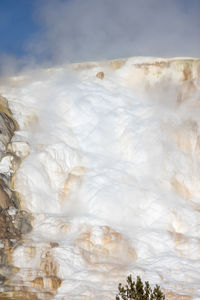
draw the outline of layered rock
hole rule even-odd
[[[199,199],[200,183],[199,131],[200,95],[199,91],[200,77],[200,61],[196,59],[171,59],[132,58],[105,62],[97,62],[78,64],[52,69],[34,71],[18,77],[7,79],[3,85],[3,93],[9,100],[9,104],[20,127],[10,142],[10,140],[17,126],[9,109],[4,112],[2,130],[6,136],[2,140],[2,166],[7,163],[1,182],[0,204],[2,208],[1,220],[9,225],[3,225],[2,234],[10,244],[3,246],[5,273],[2,272],[2,290],[6,298],[13,297],[17,299],[113,299],[117,291],[118,282],[125,281],[127,274],[132,273],[164,288],[168,299],[192,299],[200,295],[198,287],[199,273]],[[13,170],[9,176],[7,170]]]
[[[13,252],[23,241],[23,235],[31,231],[32,228],[30,215],[25,210],[21,210],[18,196],[13,189],[12,179],[16,171],[20,164],[20,158],[14,152],[10,150],[11,140],[16,130],[18,130],[18,126],[8,106],[7,100],[0,96],[0,160],[1,158],[0,167],[0,283],[1,299],[9,299],[9,295],[15,295],[16,286],[10,283],[14,275],[18,272],[18,268],[13,264],[12,257]]]

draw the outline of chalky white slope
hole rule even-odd
[[[200,60],[190,59],[171,59],[129,58],[131,59],[107,62],[78,64],[45,70],[34,70],[6,80],[2,83],[1,92],[8,100],[11,109],[20,127],[13,139],[12,146],[18,156],[22,157],[23,161],[16,175],[15,188],[20,194],[22,208],[31,212],[33,216],[33,231],[25,237],[24,244],[16,249],[13,255],[14,264],[21,269],[15,277],[38,294],[40,299],[45,299],[43,295],[55,287],[48,277],[55,274],[63,281],[52,298],[59,299],[114,299],[119,282],[124,282],[127,274],[139,275],[152,284],[158,284],[167,291],[169,299],[180,299],[175,296],[185,295],[185,299],[200,299],[200,257],[200,139],[199,135],[200,117]],[[43,263],[44,249],[48,249],[48,259],[52,259],[54,267],[44,275]]]

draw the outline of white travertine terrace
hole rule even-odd
[[[23,160],[15,176],[15,190],[19,193],[22,209],[29,211],[33,217],[33,231],[25,235],[23,244],[15,249],[12,260],[19,271],[12,280],[19,287],[24,286],[39,299],[114,299],[119,282],[124,282],[128,273],[140,276],[151,283],[160,285],[167,295],[168,299],[200,299],[199,279],[200,275],[200,99],[200,60],[191,58],[156,59],[152,58],[130,58],[114,61],[77,64],[44,70],[29,71],[16,77],[3,79],[1,83],[1,94],[7,98],[12,112],[20,128],[15,134],[9,147]]]

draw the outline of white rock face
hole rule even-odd
[[[16,174],[15,189],[20,195],[22,209],[28,210],[33,216],[33,231],[25,237],[25,243],[14,251],[13,258],[16,266],[21,269],[13,280],[25,282],[29,289],[37,294],[40,299],[46,299],[46,292],[52,292],[47,299],[114,299],[119,282],[124,282],[128,274],[140,275],[143,279],[159,285],[168,292],[168,299],[200,299],[199,281],[200,275],[200,139],[200,61],[196,59],[169,59],[132,58],[125,60],[96,63],[77,64],[53,69],[33,71],[14,78],[4,79],[1,92],[8,99],[10,107],[21,129],[15,135],[10,146],[23,161]]]

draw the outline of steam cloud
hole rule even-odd
[[[36,19],[41,23],[42,31],[29,45],[29,49],[42,57],[46,57],[55,62],[66,62],[117,58],[131,56],[156,56],[160,57],[179,56],[190,56],[199,57],[200,42],[199,35],[200,21],[199,16],[200,2],[197,0],[188,1],[182,0],[115,0],[49,0],[42,3],[39,1],[36,8],[37,14]]]
[[[178,56],[200,57],[200,44],[199,33],[200,23],[199,14],[200,4],[199,0],[122,0],[48,0],[44,1],[36,0],[34,3],[34,19],[40,28],[38,33],[30,36],[29,40],[26,43],[26,55],[16,59],[15,54],[0,54],[0,75],[10,75],[23,68],[30,69],[40,66],[53,66],[58,64],[85,61],[120,58],[124,57],[135,56],[172,57]]]

